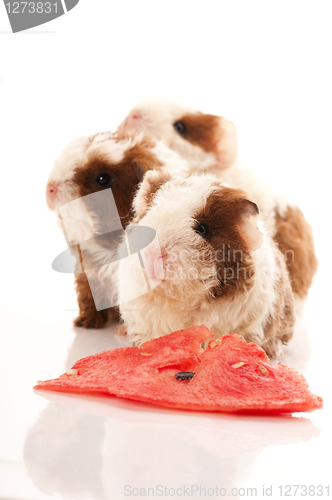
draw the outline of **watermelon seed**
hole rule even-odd
[[[220,345],[220,341],[214,340],[210,342],[209,347],[212,348],[217,347],[215,346]]]
[[[232,368],[235,368],[236,369],[243,366],[244,365],[249,364],[244,362],[240,362],[238,363],[237,363],[233,365],[232,364]]]
[[[178,380],[189,380],[193,378],[195,374],[194,372],[179,372],[175,374],[175,378]]]
[[[140,354],[144,356],[151,356],[152,354],[151,353],[141,352]]]
[[[72,369],[68,371],[67,374],[67,375],[71,376],[72,375],[78,375],[78,370],[76,369]]]
[[[264,366],[260,365],[259,366],[260,371],[264,374],[269,374],[269,372]]]

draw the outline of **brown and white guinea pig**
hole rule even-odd
[[[164,140],[168,146],[188,161],[189,167],[192,172],[210,172],[215,174],[224,182],[232,186],[245,190],[254,201],[259,205],[261,214],[271,235],[277,243],[285,258],[290,275],[293,292],[299,305],[306,297],[313,280],[317,267],[312,231],[303,214],[298,207],[290,203],[281,195],[262,183],[249,171],[241,166],[237,161],[238,150],[237,133],[234,124],[222,117],[202,113],[185,105],[164,99],[148,99],[134,106],[120,126],[119,130],[130,132],[143,132],[155,138]]]
[[[177,177],[188,171],[185,160],[165,146],[162,142],[140,135],[132,136],[104,132],[88,137],[79,137],[68,144],[56,160],[49,177],[46,190],[47,204],[54,211],[69,202],[93,193],[111,188],[123,228],[125,227],[132,216],[131,210],[132,200],[137,186],[146,171],[153,169],[164,170]],[[74,326],[82,326],[86,328],[99,328],[104,326],[109,316],[117,317],[115,308],[107,310],[96,310],[86,273],[75,274],[79,314],[74,322]],[[68,243],[86,241],[98,234],[99,214],[93,212],[84,197],[80,206],[79,213],[72,217],[70,228],[66,227]],[[86,249],[84,261],[89,260],[100,270],[100,274],[95,277],[101,281],[107,274],[102,275],[101,265],[107,261],[110,248],[108,239],[99,238],[98,242]],[[104,293],[106,288],[101,285],[100,293]],[[80,269],[78,262],[76,269]]]
[[[198,324],[204,324],[212,330],[217,337],[229,333],[242,334],[246,340],[257,343],[272,357],[280,354],[282,345],[287,343],[292,336],[294,323],[294,301],[288,274],[282,254],[262,225],[261,231],[257,228],[259,209],[244,191],[227,186],[211,174],[194,174],[181,179],[171,179],[169,175],[155,171],[146,174],[133,203],[135,217],[130,225],[147,226],[154,228],[158,238],[142,251],[142,256],[148,278],[160,282],[154,289],[131,301],[126,301],[128,284],[139,287],[141,270],[136,264],[129,268],[119,263],[118,283],[120,300],[120,311],[129,339],[135,344]]]

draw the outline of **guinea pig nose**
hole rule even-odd
[[[126,131],[129,131],[135,128],[138,124],[142,117],[139,113],[133,113],[128,116],[125,122],[125,123],[124,127]]]
[[[54,183],[48,183],[46,188],[46,192],[47,206],[48,204],[49,208],[54,209],[54,203],[56,196],[58,192],[58,185]]]
[[[164,262],[166,257],[166,253],[157,248],[153,249],[147,249],[144,253],[144,262],[148,277],[151,279],[161,281],[164,277]]]

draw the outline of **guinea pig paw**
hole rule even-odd
[[[115,333],[119,335],[123,336],[127,335],[127,328],[125,324],[120,324],[122,325],[118,325],[115,329]]]
[[[92,328],[97,329],[104,327],[107,321],[107,311],[103,310],[101,311],[85,311],[81,313],[74,321],[74,327]]]
[[[270,359],[275,359],[279,357],[283,352],[282,345],[282,343],[280,339],[271,339],[263,343],[262,348],[263,348]]]
[[[107,309],[107,319],[113,323],[119,323],[120,321],[120,313],[118,305],[113,307]]]
[[[129,339],[132,343],[132,345],[138,347],[143,343],[151,339],[149,338],[148,337],[147,339],[146,334],[136,333],[131,333],[131,336],[130,334]]]

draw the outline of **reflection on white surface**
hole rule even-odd
[[[143,403],[105,396],[78,396],[53,392],[35,391],[35,397],[40,396],[50,401],[37,422],[28,433],[24,448],[24,459],[28,473],[36,486],[45,494],[81,499],[125,498],[124,488],[155,488],[159,485],[175,489],[184,485],[200,485],[205,488],[222,487],[228,490],[239,485],[249,477],[257,458],[265,448],[304,442],[317,437],[320,432],[309,419],[289,416],[276,417],[238,416],[218,413],[188,412],[168,409]],[[103,350],[129,344],[127,338],[113,335],[113,329],[98,331],[78,330],[68,354],[65,366],[67,371],[77,359]],[[307,358],[304,354],[301,359],[304,364]],[[295,344],[291,352],[298,351]],[[298,328],[303,331],[303,324]]]
[[[58,494],[63,497],[82,498],[92,498],[101,499],[105,498],[101,475],[102,461],[101,448],[105,432],[105,418],[62,405],[51,403],[42,414],[36,425],[29,431],[24,448],[24,458],[27,470],[35,485],[43,492],[49,494]]]
[[[169,410],[111,397],[74,396],[39,391],[38,394],[52,400],[28,434],[24,450],[24,457],[28,473],[37,487],[45,493],[69,496],[76,499],[91,498],[122,498],[125,486],[143,488],[165,485],[175,488],[185,484],[200,484],[211,488],[216,482],[226,488],[233,488],[235,478],[244,479],[249,473],[261,451],[267,446],[274,446],[305,442],[319,435],[319,431],[309,419],[292,417],[264,417],[195,413]]]

